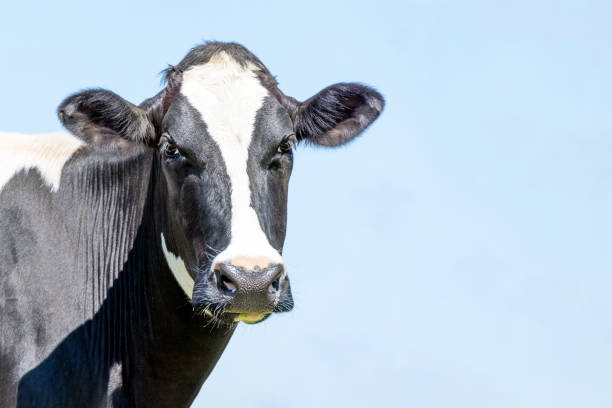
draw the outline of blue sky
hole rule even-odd
[[[315,406],[462,407],[612,407],[612,296],[612,215],[612,74],[612,7],[609,2],[573,1],[462,2],[424,1],[390,2],[341,1],[267,2],[265,6],[249,2],[140,2],[15,2],[3,6],[0,22],[1,131],[43,132],[59,129],[54,108],[69,93],[88,87],[108,87],[134,103],[154,94],[160,88],[158,71],[179,60],[192,46],[209,39],[241,42],[254,52],[278,78],[284,92],[303,100],[335,81],[358,81],[373,85],[385,95],[388,104],[381,118],[354,144],[334,151],[300,147],[290,188],[288,232],[285,253],[296,302],[295,311],[254,326],[241,326],[193,406],[311,407]]]

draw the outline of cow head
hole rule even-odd
[[[286,229],[287,191],[293,164],[293,149],[297,143],[306,142],[326,146],[338,146],[349,142],[378,117],[384,105],[383,96],[367,86],[350,83],[332,85],[304,102],[299,102],[280,91],[274,78],[257,58],[239,44],[209,43],[194,49],[177,65],[166,70],[167,88],[137,107],[108,91],[92,90],[71,96],[59,106],[60,119],[73,132],[87,139],[93,134],[112,133],[125,140],[144,144],[156,149],[160,219],[159,244],[169,268],[195,308],[210,315],[253,323],[260,321],[273,312],[291,310],[293,304],[287,272],[281,256]]]

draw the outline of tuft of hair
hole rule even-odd
[[[169,67],[163,71],[163,77],[166,82],[172,86],[172,80],[177,74],[185,71],[192,66],[202,65],[207,63],[216,55],[223,52],[229,55],[239,64],[245,69],[251,64],[262,72],[269,73],[266,67],[258,58],[242,45],[234,42],[226,42],[210,41],[192,48],[188,53],[177,65]]]

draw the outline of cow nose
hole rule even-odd
[[[214,271],[217,288],[222,294],[231,298],[231,305],[227,311],[240,312],[255,312],[268,313],[272,312],[284,275],[284,265],[262,258],[239,258],[224,262],[220,262],[215,265]]]

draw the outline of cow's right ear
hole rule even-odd
[[[109,135],[118,136],[126,140],[146,144],[151,146],[155,145],[155,128],[149,119],[146,112],[142,109],[125,100],[111,91],[99,89],[94,89],[74,94],[65,99],[59,106],[57,111],[60,120],[65,127],[77,136],[88,142],[96,141],[98,135]]]

